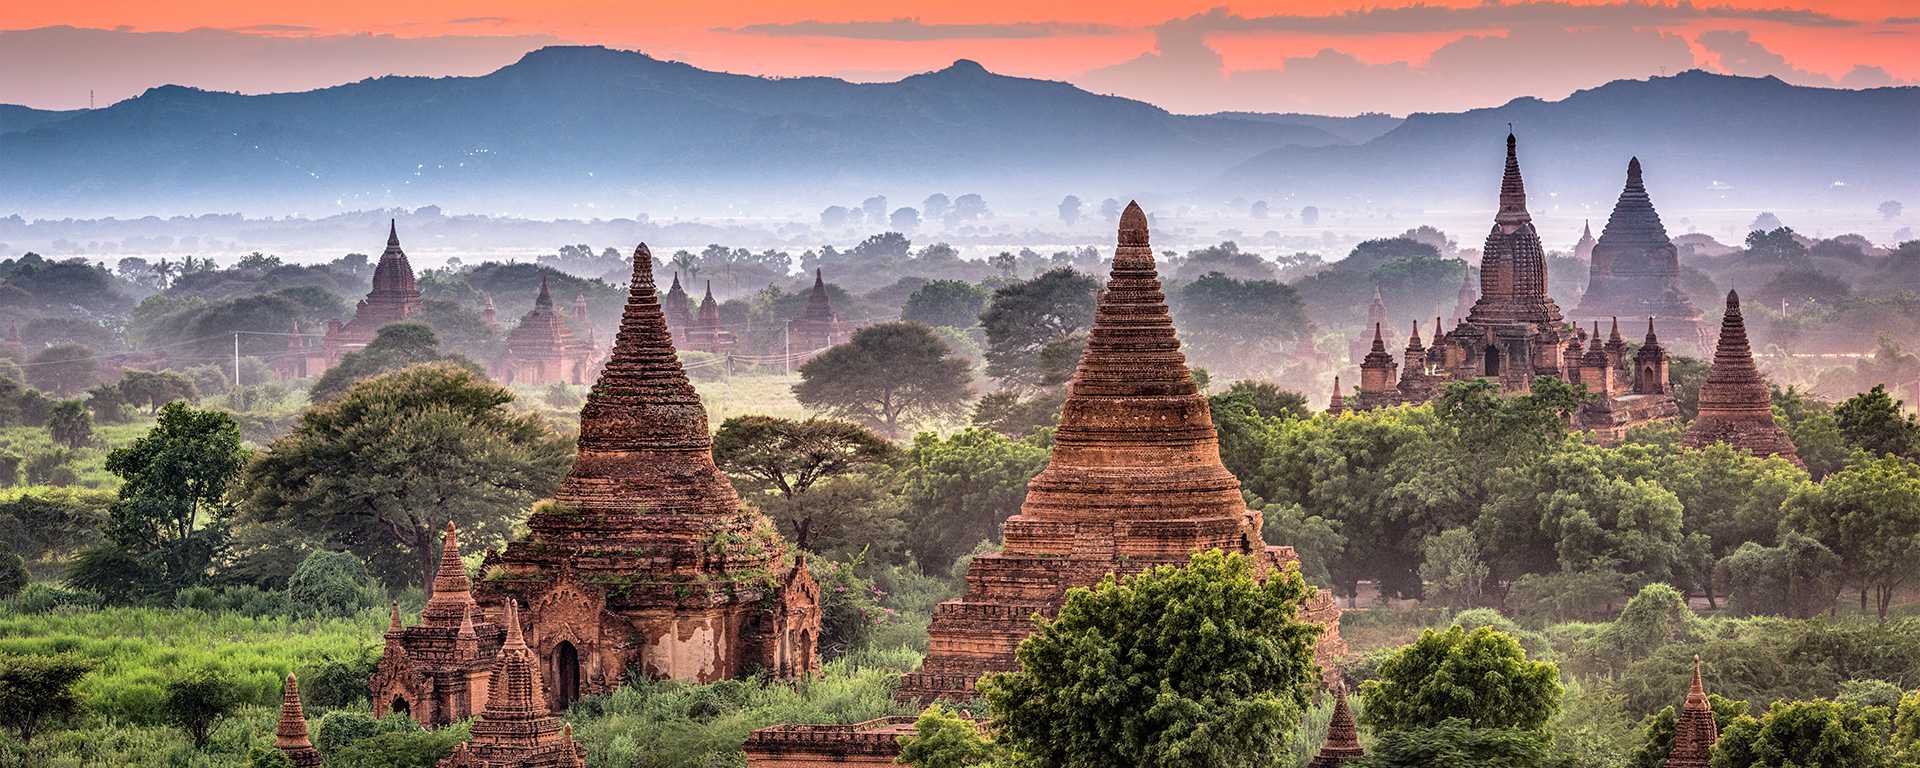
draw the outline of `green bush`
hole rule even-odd
[[[9,599],[20,593],[30,581],[30,576],[23,558],[11,552],[0,551],[0,599]]]
[[[326,616],[344,616],[378,604],[382,601],[374,593],[366,570],[359,558],[349,553],[320,550],[308,555],[288,579],[287,593],[295,607],[308,614]]]
[[[164,705],[170,721],[179,726],[189,734],[196,748],[204,748],[210,736],[213,724],[239,705],[241,696],[237,687],[225,673],[213,667],[207,667],[189,672],[170,681],[167,685]]]
[[[329,653],[306,665],[300,672],[302,692],[311,710],[333,710],[371,704],[371,696],[368,685],[377,668],[378,656],[373,646],[364,646],[354,651]]]
[[[12,598],[13,611],[24,614],[44,613],[64,608],[75,608],[88,609],[97,608],[102,602],[98,595],[88,591],[68,588],[44,582],[34,582],[27,585]]]
[[[432,768],[468,736],[468,724],[463,723],[432,731],[419,731],[384,732],[344,745],[327,757],[326,764],[328,768]]]
[[[377,719],[366,711],[341,709],[328,712],[320,718],[314,728],[312,740],[317,750],[330,759],[347,747],[382,734],[397,733],[418,733],[421,729],[417,723],[403,715],[396,714]]]

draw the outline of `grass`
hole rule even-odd
[[[129,444],[146,433],[155,421],[143,413],[128,424],[95,425],[93,444],[74,451],[68,463],[74,476],[71,485],[99,489],[113,489],[118,487],[119,479],[105,469],[106,456],[114,449]],[[27,466],[32,458],[64,449],[54,444],[46,427],[11,426],[0,428],[0,452],[19,457],[21,470],[20,482],[31,483],[33,478],[27,477]]]

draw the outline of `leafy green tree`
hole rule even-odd
[[[916,720],[914,733],[901,738],[901,752],[896,762],[916,768],[991,768],[1001,762],[992,742],[982,736],[976,722],[936,703],[922,712]]]
[[[1443,727],[1449,720],[1461,721],[1471,728],[1540,731],[1557,710],[1561,691],[1557,668],[1551,663],[1531,660],[1514,638],[1487,626],[1470,631],[1456,625],[1443,630],[1426,629],[1417,641],[1396,651],[1378,667],[1375,678],[1364,683],[1359,692],[1365,705],[1360,720],[1377,733],[1406,729]]]
[[[0,551],[0,600],[10,599],[24,588],[31,581],[31,575],[27,569],[25,561],[21,556],[9,551]]]
[[[464,367],[439,364],[411,367],[358,382],[337,397],[305,412],[296,426],[247,467],[240,494],[248,521],[287,523],[320,536],[328,546],[346,549],[365,559],[390,586],[411,579],[429,589],[437,564],[437,546],[448,521],[458,524],[464,544],[479,550],[502,542],[527,505],[551,494],[570,464],[573,448],[536,414],[514,413],[512,393]]]
[[[241,704],[241,694],[237,685],[226,674],[211,668],[199,668],[185,673],[169,681],[165,687],[164,710],[170,721],[187,731],[197,749],[205,748],[212,727],[217,720],[233,712]]]
[[[35,736],[80,713],[81,700],[73,688],[79,680],[95,668],[95,662],[72,654],[63,653],[52,655],[24,655],[0,654],[0,720],[24,742],[30,743]]]
[[[1875,384],[1872,389],[1848,399],[1834,409],[1834,417],[1848,444],[1855,448],[1879,455],[1891,455],[1909,458],[1920,457],[1920,423],[1914,416],[1903,413],[1903,403],[1892,398],[1882,384]]]
[[[1666,759],[1672,751],[1678,717],[1678,709],[1671,704],[1647,717],[1640,722],[1634,750],[1626,768],[1664,768]],[[1737,719],[1748,714],[1749,702],[1724,697],[1715,693],[1708,693],[1708,700],[1719,730],[1723,732]]]
[[[467,727],[462,724],[430,731],[421,730],[385,732],[347,745],[327,757],[327,768],[433,768],[467,737]]]
[[[866,424],[890,438],[900,437],[903,428],[926,419],[962,414],[970,393],[967,361],[956,357],[946,343],[923,324],[905,322],[871,325],[856,332],[850,341],[821,352],[800,367],[801,381],[792,388],[799,402],[833,416]]]
[[[1294,288],[1272,280],[1243,281],[1215,272],[1180,287],[1173,295],[1172,308],[1188,355],[1194,362],[1222,374],[1239,377],[1271,372],[1283,346],[1309,342],[1313,327]]]
[[[1717,443],[1702,449],[1675,451],[1665,456],[1624,456],[1620,459],[1650,469],[1649,477],[1675,496],[1682,508],[1683,541],[1679,569],[1686,574],[1685,581],[1705,594],[1711,607],[1718,608],[1718,591],[1714,579],[1716,564],[1747,543],[1773,544],[1781,506],[1789,496],[1808,485],[1807,473],[1778,457],[1755,457],[1725,444]]]
[[[1791,265],[1803,263],[1807,256],[1807,248],[1798,241],[1792,228],[1779,227],[1769,230],[1755,230],[1748,233],[1745,240],[1745,259],[1755,264],[1780,264]]]
[[[1348,763],[1342,768],[1546,768],[1559,766],[1563,763],[1555,759],[1549,739],[1536,731],[1524,729],[1474,727],[1463,720],[1453,719],[1434,725],[1390,730],[1380,735],[1366,755]]]
[[[1011,438],[1023,438],[1034,434],[1041,430],[1056,426],[1065,398],[1065,386],[1056,386],[1038,389],[1031,396],[1022,396],[1018,391],[1004,390],[986,394],[976,401],[970,419],[973,426],[989,429]]]
[[[1481,557],[1481,550],[1471,530],[1466,528],[1452,528],[1426,539],[1422,546],[1421,578],[1426,584],[1429,596],[1448,606],[1469,607],[1479,604],[1483,586],[1491,571]]]
[[[1886,711],[1821,700],[1775,702],[1762,717],[1743,716],[1733,721],[1722,734],[1713,752],[1713,768],[1881,768],[1889,765],[1889,755],[1884,743],[1887,734]]]
[[[131,370],[124,373],[117,389],[127,402],[146,406],[149,414],[156,414],[161,405],[177,400],[194,400],[197,396],[197,391],[191,379],[175,371],[152,372]]]
[[[1586,444],[1576,437],[1571,437],[1532,461],[1495,470],[1490,486],[1493,490],[1480,518],[1475,524],[1475,533],[1488,547],[1488,561],[1498,577],[1566,571],[1604,570],[1624,574],[1631,584],[1670,580],[1682,563],[1683,507],[1673,493],[1647,477],[1634,477],[1619,470],[1623,453]]]
[[[916,436],[902,469],[902,499],[908,524],[907,545],[925,570],[939,573],[981,541],[999,542],[1002,522],[1019,511],[1024,501],[1028,482],[1046,466],[1049,448],[1034,439],[1014,440],[988,430],[968,429],[945,438],[926,433]]]
[[[1094,277],[1066,268],[1057,268],[1022,282],[997,289],[980,319],[987,339],[986,374],[1001,381],[1004,386],[1019,389],[1064,383],[1070,376],[1084,344],[1084,333],[1091,327],[1099,284]]]
[[[1702,635],[1701,623],[1688,605],[1685,596],[1670,586],[1656,583],[1644,586],[1627,604],[1618,617],[1606,626],[1594,639],[1597,655],[1624,662],[1644,658],[1669,645],[1699,641]]]
[[[55,405],[49,416],[47,426],[50,436],[56,444],[75,450],[84,447],[92,441],[94,432],[93,418],[85,402],[78,400],[66,400]]]
[[[1822,543],[1795,530],[1783,532],[1778,544],[1770,547],[1748,542],[1718,562],[1718,570],[1725,573],[1732,610],[1744,615],[1771,615],[1795,618],[1810,618],[1830,609],[1843,585],[1842,560]]]
[[[101,562],[127,557],[153,580],[149,590],[163,596],[204,580],[225,543],[228,520],[233,509],[226,493],[251,454],[241,445],[238,425],[230,415],[174,402],[163,405],[155,426],[145,435],[109,454],[105,467],[122,479],[104,543],[117,554]]]
[[[273,746],[256,744],[250,748],[247,757],[246,768],[296,768],[287,753]]]
[[[1843,467],[1850,450],[1831,405],[1790,386],[1784,389],[1773,387],[1772,396],[1776,418],[1788,435],[1813,479],[1818,480]]]
[[[349,553],[320,550],[312,553],[297,567],[288,579],[287,588],[289,599],[303,611],[322,616],[344,616],[377,604],[377,600],[369,599],[369,579],[364,566],[358,558]]]
[[[743,493],[780,524],[798,548],[819,552],[822,540],[844,541],[872,541],[874,532],[870,506],[843,493],[814,493],[817,484],[833,485],[835,480],[884,467],[897,460],[901,452],[885,439],[862,426],[848,422],[822,419],[794,420],[765,416],[742,416],[726,419],[714,436],[714,457],[721,469],[729,474]]]
[[[1042,622],[1017,650],[1020,671],[988,676],[981,685],[998,730],[996,739],[1014,752],[1050,766],[1269,766],[1284,750],[1287,738],[1301,717],[1318,678],[1312,654],[1320,629],[1297,618],[1311,591],[1293,569],[1257,579],[1249,558],[1212,551],[1197,554],[1188,566],[1159,566],[1121,582],[1110,576],[1094,589],[1071,589],[1057,618]]]
[[[980,324],[980,314],[986,304],[987,294],[981,287],[961,280],[934,280],[914,291],[908,298],[901,315],[901,320],[920,323],[930,326],[943,326],[962,329],[972,328]]]
[[[94,349],[75,343],[61,343],[46,348],[31,355],[24,366],[28,384],[37,389],[53,393],[62,397],[70,397],[95,385],[99,379],[99,366]]]
[[[1884,621],[1898,591],[1917,573],[1913,563],[1920,562],[1920,466],[1909,460],[1889,455],[1861,461],[1793,494],[1783,507],[1785,528],[1805,532],[1840,557],[1850,582],[1860,590],[1861,610],[1868,610],[1869,591],[1873,596],[1875,613]]]
[[[385,373],[424,363],[445,363],[468,369],[479,375],[481,368],[460,355],[442,353],[435,332],[425,325],[417,323],[395,323],[380,328],[371,342],[365,348],[344,354],[338,364],[330,368],[315,381],[309,393],[314,402],[328,400],[344,392],[354,383]]]

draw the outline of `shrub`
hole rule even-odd
[[[349,553],[320,550],[309,554],[289,577],[287,591],[292,603],[305,613],[326,616],[344,616],[379,603],[370,593],[369,577],[359,558]]]
[[[21,592],[29,582],[30,576],[23,558],[17,554],[0,551],[0,599],[9,599]]]
[[[64,608],[94,608],[101,604],[101,598],[96,594],[83,590],[67,588],[47,583],[38,582],[28,584],[15,595],[12,601],[13,610],[25,614],[44,613]]]
[[[75,451],[57,448],[49,451],[40,451],[30,454],[25,467],[26,476],[29,483],[35,485],[64,486],[77,484],[79,479],[78,473],[73,464]]]
[[[1470,632],[1456,625],[1443,631],[1427,629],[1416,642],[1402,648],[1380,665],[1377,678],[1364,683],[1360,692],[1365,705],[1362,718],[1375,731],[1439,727],[1456,718],[1475,728],[1538,730],[1555,714],[1562,690],[1555,665],[1528,659],[1524,650],[1510,637],[1486,626]]]
[[[393,732],[381,733],[343,746],[327,757],[327,768],[432,768],[469,734],[467,725],[459,724],[434,731]]]
[[[24,742],[31,742],[35,735],[77,713],[81,702],[74,690],[75,683],[94,668],[94,662],[67,654],[44,656],[0,655],[0,720]]]
[[[379,658],[369,645],[356,651],[329,653],[312,662],[299,672],[303,691],[309,707],[318,710],[336,710],[372,703],[367,681],[372,680]]]
[[[226,675],[212,668],[202,668],[190,672],[169,682],[166,687],[165,707],[169,720],[184,729],[192,739],[196,748],[205,748],[214,722],[231,712],[240,702],[239,690]]]

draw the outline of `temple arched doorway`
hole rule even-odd
[[[399,715],[403,717],[411,717],[410,706],[405,697],[395,696],[391,702],[389,708],[389,713]]]
[[[1484,376],[1497,378],[1501,375],[1502,365],[1502,356],[1499,350],[1493,346],[1488,346],[1484,352]]]
[[[563,707],[569,705],[580,698],[580,664],[578,651],[570,641],[561,641],[556,648],[554,655],[556,667],[556,693],[560,702]]]

